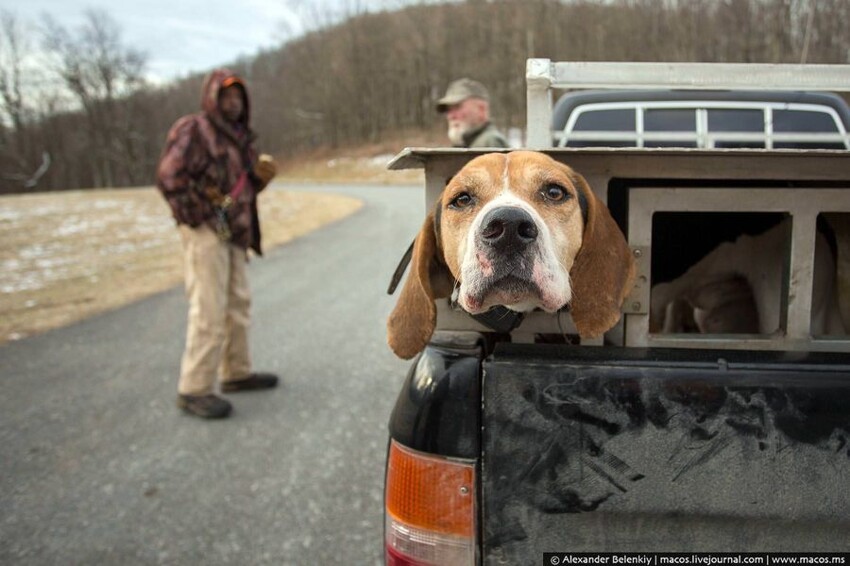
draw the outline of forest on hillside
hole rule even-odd
[[[397,10],[356,13],[336,23],[321,26],[276,48],[238,62],[223,62],[244,76],[250,88],[253,123],[263,150],[285,159],[321,147],[348,147],[442,127],[433,105],[453,78],[468,75],[489,85],[495,122],[502,128],[525,126],[525,60],[532,57],[579,61],[677,61],[787,63],[849,63],[850,59],[850,3],[845,0],[470,0],[444,3],[411,3]],[[20,76],[29,38],[13,15],[3,12],[0,28],[0,192],[150,185],[167,128],[181,115],[199,110],[200,74],[160,87],[144,82],[145,57],[125,42],[108,11],[88,12],[85,29],[72,31],[48,20],[40,28],[39,45],[52,55],[48,87],[32,93]]]

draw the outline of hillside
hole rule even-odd
[[[318,22],[311,32],[231,66],[246,78],[251,94],[251,112],[263,151],[295,163],[309,156],[423,135],[431,136],[443,126],[433,106],[451,80],[465,75],[483,81],[490,89],[494,121],[501,129],[525,126],[525,61],[532,56],[561,60],[752,62],[775,63],[848,63],[850,56],[850,4],[845,0],[739,0],[719,2],[700,0],[468,0],[442,3],[423,2],[375,12],[354,12],[342,22],[323,26]],[[75,53],[98,52],[83,35],[80,50],[68,52],[67,67],[58,77],[70,91],[78,90],[82,112],[58,113],[46,102],[31,96],[24,114],[38,119],[0,121],[3,149],[0,155],[0,192],[17,191],[49,155],[49,166],[36,188],[46,190],[74,187],[135,186],[149,184],[168,128],[179,116],[198,110],[201,76],[193,76],[164,87],[147,86],[122,67],[98,67],[97,61],[75,58]],[[374,154],[395,153],[395,147]],[[117,75],[123,88],[115,91]]]

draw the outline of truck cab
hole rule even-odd
[[[386,555],[388,564],[539,564],[546,551],[726,551],[849,550],[850,542],[850,424],[850,340],[845,333],[813,333],[812,308],[816,286],[815,243],[818,232],[829,233],[842,311],[847,303],[845,254],[850,253],[850,162],[847,107],[838,96],[823,93],[850,85],[850,66],[566,63],[528,60],[528,147],[543,151],[582,174],[619,224],[636,260],[637,276],[618,324],[599,340],[581,340],[566,313],[529,312],[515,328],[481,323],[445,301],[437,306],[437,333],[410,370],[390,419],[386,487]],[[716,245],[747,232],[757,233],[786,220],[779,290],[780,327],[771,333],[717,334],[660,331],[650,323],[654,286],[678,277]],[[433,204],[448,179],[481,150],[406,149],[392,162],[391,168],[425,168],[425,208]],[[554,104],[556,90],[595,89],[562,97]]]

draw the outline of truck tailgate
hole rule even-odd
[[[503,344],[483,364],[481,523],[484,564],[540,564],[545,551],[785,551],[850,549],[850,361],[846,355],[757,352],[631,349]]]

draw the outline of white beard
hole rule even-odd
[[[454,146],[458,147],[462,147],[466,144],[463,137],[467,130],[468,129],[464,125],[459,123],[454,124],[449,124],[448,130],[447,134],[450,141]]]

